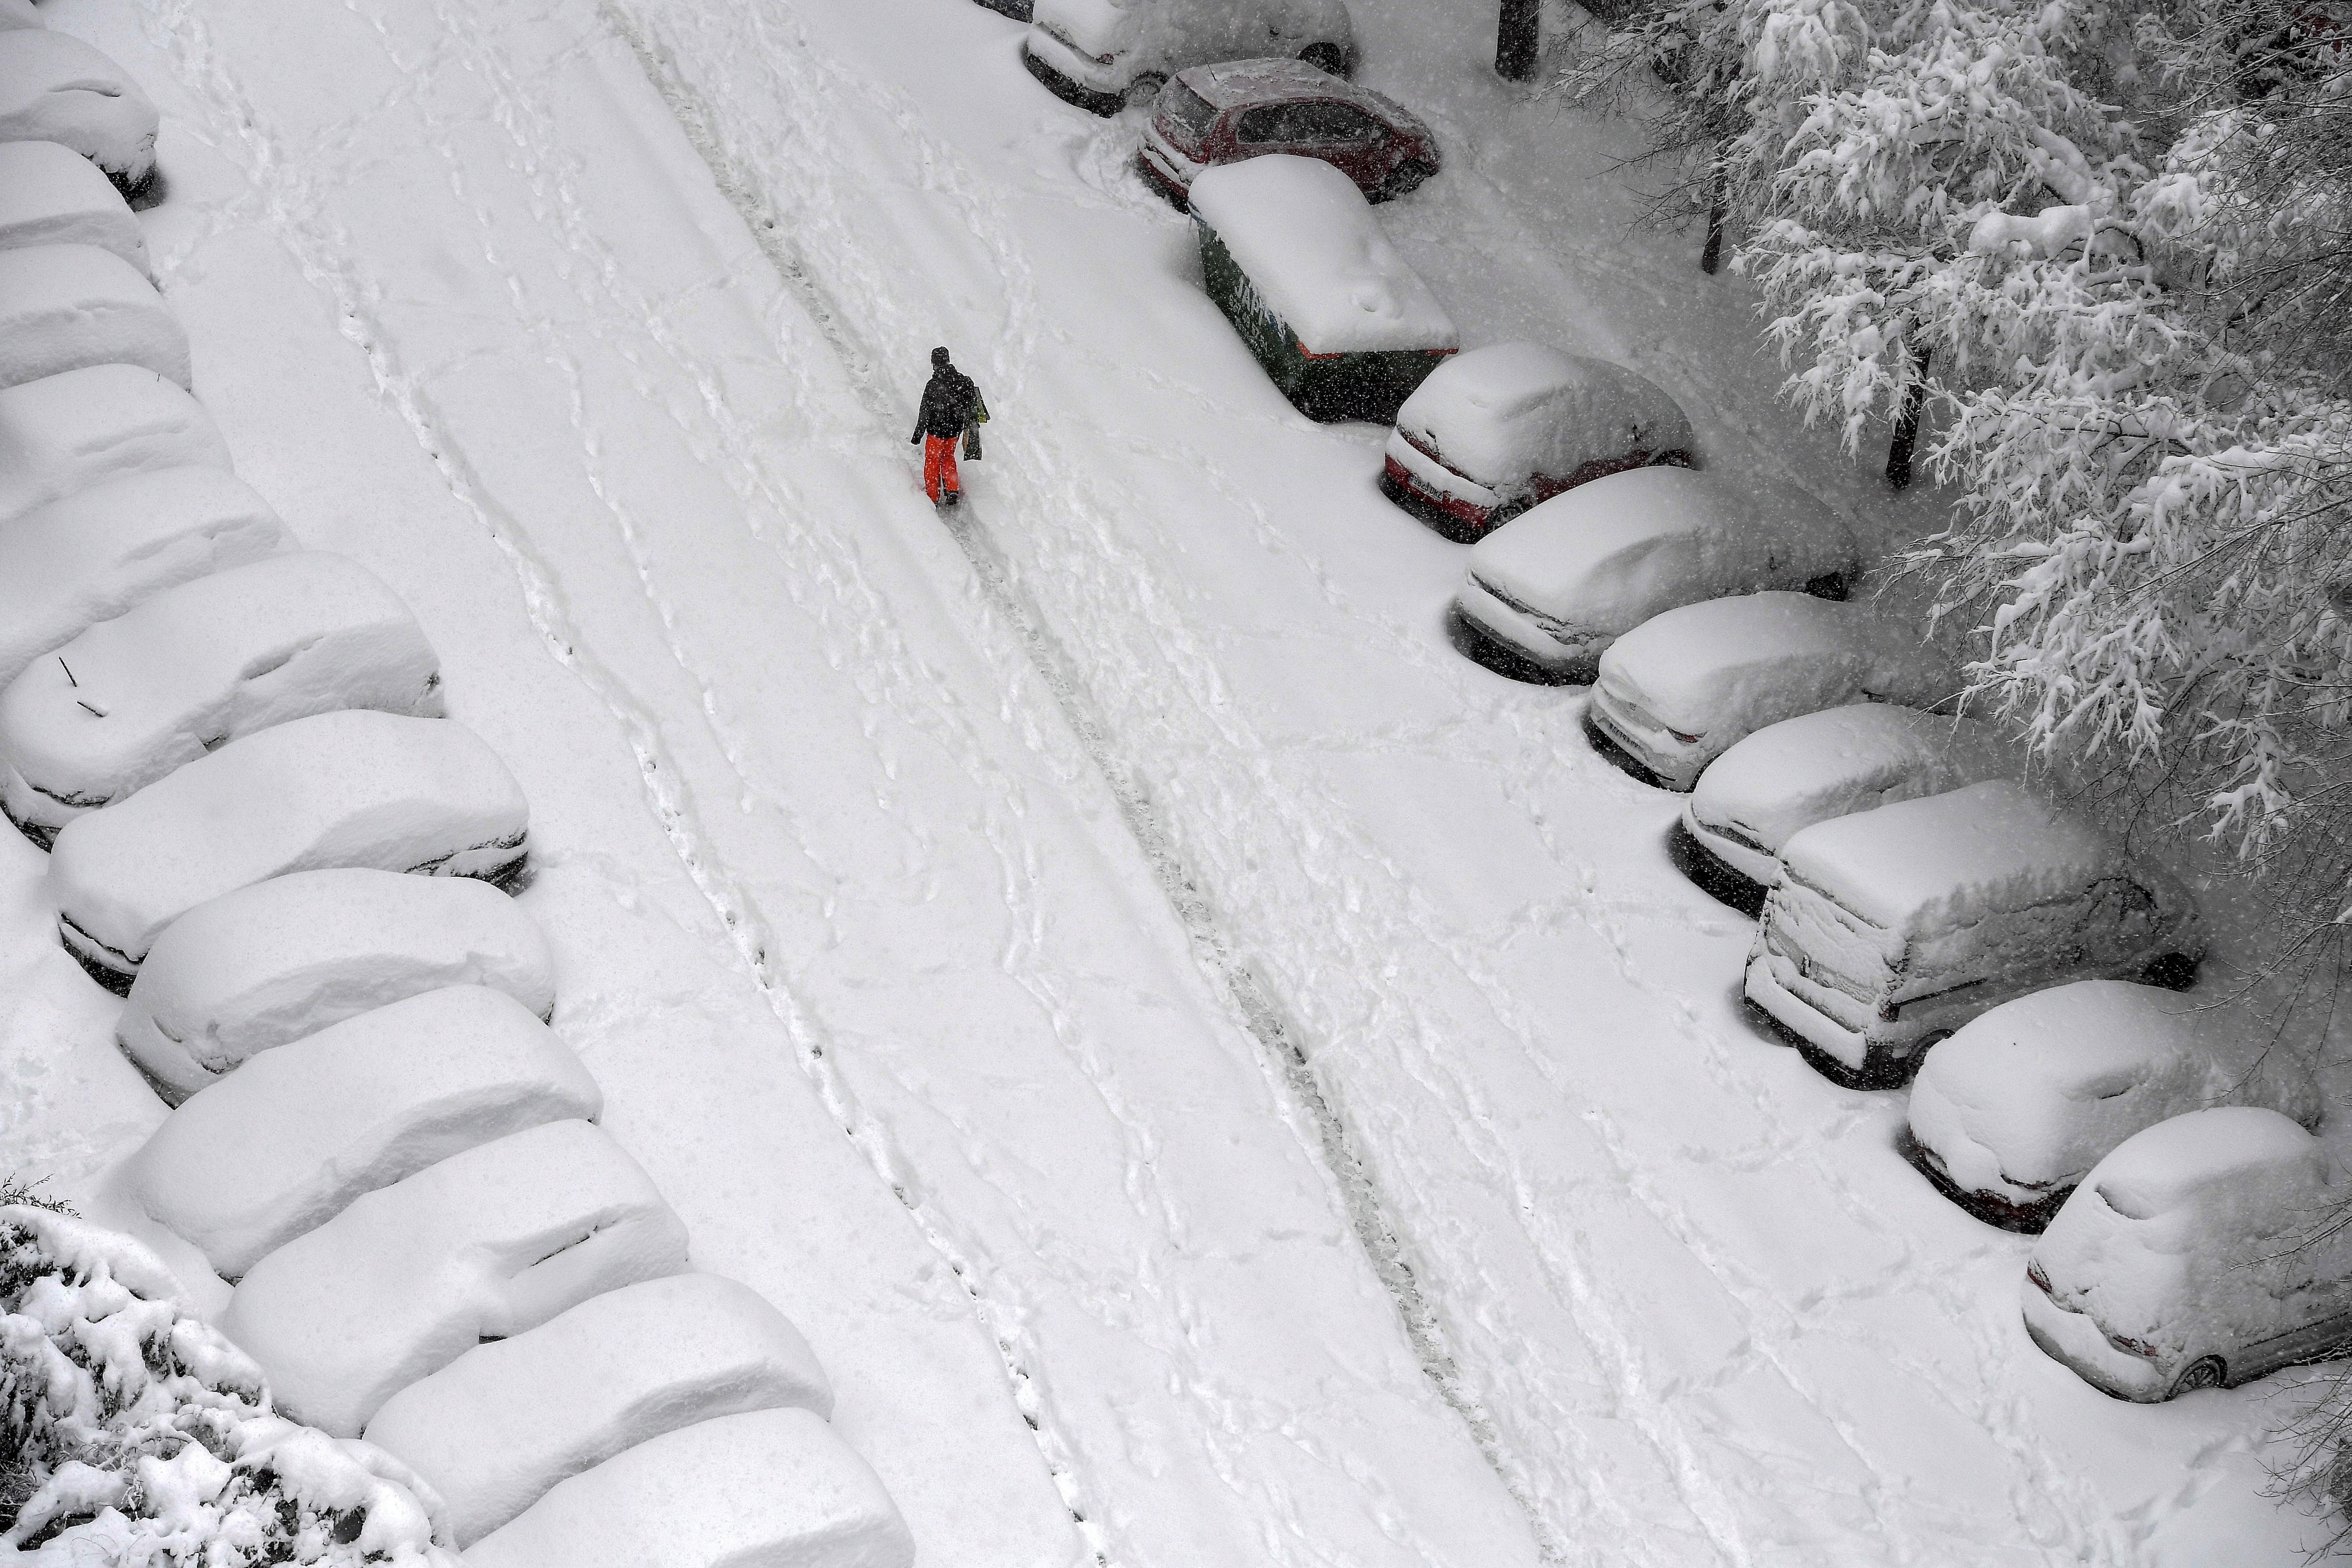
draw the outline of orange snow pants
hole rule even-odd
[[[940,437],[926,434],[924,441],[924,485],[928,497],[937,505],[946,494],[960,493],[955,437]]]

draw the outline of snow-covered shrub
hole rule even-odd
[[[273,1412],[257,1367],[216,1331],[180,1309],[176,1283],[156,1258],[134,1242],[62,1214],[23,1204],[0,1208],[0,1557],[40,1564],[226,1568],[259,1563],[388,1564],[457,1568],[455,1555],[435,1545],[427,1490],[385,1453],[286,1421]]]
[[[189,344],[185,331],[141,269],[111,250],[91,244],[49,244],[0,249],[0,386],[19,384],[70,370],[108,363],[137,363],[186,387],[193,387]]]
[[[0,527],[11,523],[34,509],[113,479],[170,468],[193,466],[228,470],[233,467],[227,447],[212,419],[186,389],[142,366],[110,364],[81,368],[0,390]]]
[[[119,192],[88,159],[55,142],[27,141],[0,143],[0,248],[61,244],[94,245],[113,252],[145,275],[150,267],[142,228]]]
[[[404,1461],[440,1492],[450,1537],[465,1546],[505,1524],[559,1482],[661,1434],[714,1417],[761,1409],[799,1407],[829,1416],[834,1396],[822,1368],[800,1332],[766,1300],[743,1284],[711,1274],[690,1273],[630,1285],[591,1299],[528,1332],[478,1347],[392,1397],[368,1424],[365,1437]]]
[[[467,1552],[467,1568],[644,1568],[645,1564],[789,1563],[794,1568],[912,1568],[915,1544],[877,1477],[819,1416],[806,1409],[772,1409],[720,1417],[656,1436],[555,1486],[531,1508]]]
[[[361,1014],[446,986],[486,985],[506,993],[542,1020],[551,1016],[555,1002],[553,957],[545,934],[517,900],[472,879],[416,877],[380,869],[350,868],[301,872],[266,880],[199,905],[164,929],[142,963],[117,1025],[117,1041],[172,1103],[177,1103],[253,1057]]]
[[[479,986],[453,986],[378,1008],[259,1056],[179,1106],[122,1167],[122,1185],[146,1213],[199,1248],[217,1272],[234,1280],[276,1247],[331,1219],[355,1200],[459,1152],[548,1121],[594,1118],[603,1100],[594,1080],[554,1032],[506,994]]]
[[[287,547],[287,534],[275,512],[257,492],[223,468],[188,467],[138,473],[100,483],[38,508],[0,529],[0,688],[12,681],[36,658],[65,644],[92,625],[119,616],[164,589],[263,557]]]
[[[77,37],[42,28],[0,29],[0,142],[43,141],[61,143],[88,158],[125,190],[136,189],[153,171],[159,114],[137,83],[105,54]]]
[[[32,664],[0,691],[0,810],[39,842],[75,816],[121,799],[236,737],[309,715],[355,708],[436,718],[442,710],[438,658],[406,605],[375,575],[345,556],[305,552],[273,556],[181,584],[85,632]]]

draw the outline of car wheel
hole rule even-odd
[[[1845,573],[1832,573],[1809,580],[1802,590],[1809,595],[1827,600],[1845,601],[1851,593],[1851,581]]]
[[[1339,45],[1323,40],[1310,45],[1298,55],[1301,60],[1333,76],[1346,79],[1349,73],[1347,53]]]
[[[1418,162],[1409,162],[1400,164],[1391,172],[1380,189],[1378,199],[1384,202],[1400,198],[1416,189],[1435,173],[1427,165]]]
[[[2177,991],[2185,991],[2194,984],[2200,963],[2198,958],[2180,952],[2170,952],[2158,957],[2144,969],[2142,978],[2148,984]]]
[[[1154,102],[1169,79],[1164,73],[1148,71],[1139,74],[1128,84],[1122,95],[1126,107],[1149,109]]]
[[[2177,1397],[2186,1393],[2222,1387],[2226,1383],[2226,1367],[2222,1360],[2216,1356],[2206,1356],[2193,1363],[2180,1373],[2172,1387],[2170,1396]]]

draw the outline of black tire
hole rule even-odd
[[[1169,79],[1164,73],[1148,71],[1139,74],[1129,82],[1121,95],[1124,105],[1129,108],[1150,109]]]
[[[2142,979],[2148,984],[2176,991],[2186,991],[2194,984],[2200,964],[2199,958],[2179,952],[2171,952],[2160,956],[2149,963],[2142,972]]]
[[[2224,1387],[2227,1384],[2227,1371],[2224,1362],[2219,1356],[2207,1356],[2199,1359],[2185,1369],[2174,1382],[2168,1397],[2177,1397],[2187,1393]]]
[[[1408,162],[1394,168],[1383,183],[1376,199],[1382,202],[1391,201],[1411,194],[1433,174],[1434,171],[1420,162]]]
[[[1350,73],[1350,64],[1347,51],[1340,45],[1328,41],[1319,41],[1307,47],[1298,56],[1300,60],[1341,79],[1346,79]]]
[[[1850,596],[1852,584],[1845,573],[1832,573],[1809,580],[1804,585],[1803,591],[1811,595],[1832,601],[1844,601]]]

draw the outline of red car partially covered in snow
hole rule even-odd
[[[1205,168],[1273,153],[1309,157],[1337,166],[1372,201],[1405,195],[1440,169],[1441,162],[1434,137],[1418,119],[1391,100],[1299,59],[1265,58],[1198,67],[1180,72],[1162,90],[1139,154],[1139,167],[1149,184],[1184,210],[1192,179]]]

